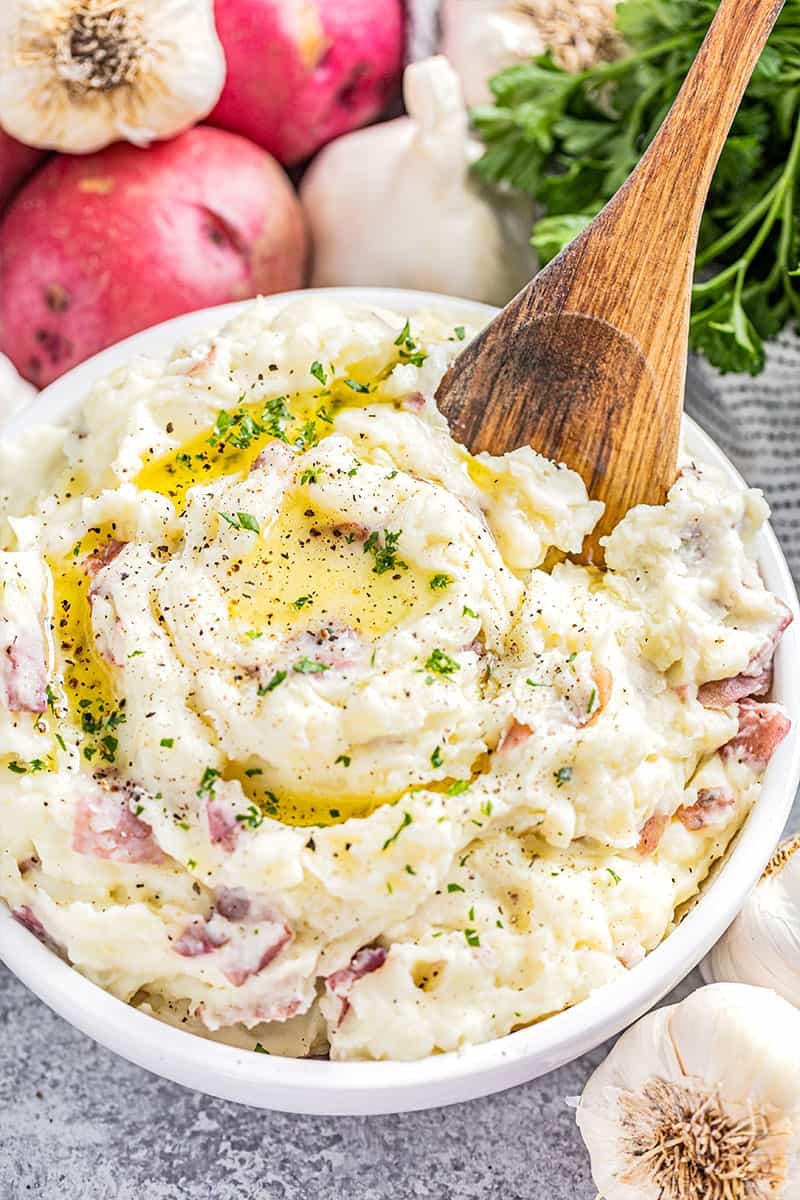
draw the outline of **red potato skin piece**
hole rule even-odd
[[[696,804],[689,806],[681,806],[677,811],[676,815],[687,830],[696,831],[720,823],[720,818],[724,819],[726,810],[735,805],[735,797],[730,788],[725,787],[704,788],[698,791]]]
[[[215,0],[215,23],[228,65],[225,87],[208,123],[248,136],[288,166],[302,161],[326,143],[379,117],[397,89],[404,55],[404,21],[402,0]]]
[[[751,700],[745,700],[738,704],[739,728],[733,738],[720,749],[723,758],[743,762],[758,771],[765,769],[776,748],[788,733],[792,723],[777,704],[761,703]]]
[[[46,155],[43,151],[24,145],[0,129],[0,209],[4,206],[22,182]]]
[[[363,948],[356,953],[348,966],[332,973],[326,980],[326,988],[340,1000],[341,1008],[336,1027],[339,1028],[350,1007],[349,996],[353,986],[366,975],[380,969],[386,961],[387,951],[381,946]]]
[[[647,856],[654,854],[659,844],[669,820],[665,814],[655,813],[645,822],[640,831],[640,837],[637,848],[640,855]]]
[[[234,300],[303,286],[308,244],[302,211],[290,182],[274,159],[260,148],[233,133],[197,126],[176,138],[145,150],[121,143],[89,156],[55,156],[17,194],[0,224],[0,347],[24,377],[41,387],[105,347],[140,330],[186,312]]]

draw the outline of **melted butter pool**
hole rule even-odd
[[[292,630],[308,628],[317,629],[332,622],[369,636],[382,636],[406,618],[420,616],[432,608],[437,598],[430,585],[431,576],[402,560],[402,536],[398,543],[397,568],[377,572],[375,557],[365,545],[366,535],[313,508],[302,491],[287,498],[278,519],[264,537],[259,538],[252,553],[239,564],[231,564],[230,616],[248,630],[259,632],[277,626]]]

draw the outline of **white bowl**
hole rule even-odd
[[[785,825],[800,777],[800,621],[796,620],[784,636],[776,658],[774,692],[793,718],[792,732],[775,753],[765,777],[762,793],[730,852],[696,904],[671,935],[620,981],[608,985],[577,1005],[542,1022],[488,1043],[414,1062],[348,1063],[268,1057],[212,1042],[159,1022],[114,998],[57,958],[0,906],[0,958],[37,995],[74,1026],[122,1056],[159,1075],[222,1098],[261,1107],[313,1114],[375,1114],[428,1108],[486,1095],[540,1076],[591,1049],[641,1016],[697,964],[734,918],[761,873]],[[216,329],[244,307],[237,303],[186,315],[138,334],[96,356],[59,379],[3,430],[2,436],[62,418],[78,404],[93,382],[137,353],[161,355],[186,335]],[[408,312],[432,306],[467,317],[488,317],[495,311],[483,305],[418,292],[383,289],[322,289],[329,294]],[[759,562],[766,585],[798,615],[798,600],[786,562],[771,528],[760,534]],[[690,452],[722,469],[731,481],[741,485],[741,477],[707,435],[687,417],[685,433]],[[292,295],[269,297],[269,306],[279,309]]]

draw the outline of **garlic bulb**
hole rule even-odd
[[[590,1154],[594,1181],[605,1200],[796,1200],[800,1190],[800,1013],[772,991],[740,984],[716,984],[698,990],[678,1004],[651,1012],[626,1032],[590,1078],[578,1103],[577,1121]]]
[[[21,377],[10,360],[4,355],[0,353],[0,426],[26,405],[37,393],[37,389]]]
[[[729,980],[769,987],[800,1009],[800,852],[800,834],[780,846],[773,856],[756,888],[733,923],[702,964],[701,971],[707,981]]]
[[[614,31],[614,17],[617,0],[443,0],[441,13],[442,37],[440,48],[459,74],[467,105],[487,103],[491,96],[486,81],[502,69],[542,54],[549,48],[556,63],[568,71],[577,72],[600,60],[616,57],[620,53],[621,43]]]
[[[76,153],[93,152],[121,138],[142,146],[157,138],[168,138],[199,120],[211,110],[220,94],[225,74],[224,56],[213,25],[213,0],[2,0],[0,7],[0,126],[27,145]]]
[[[314,250],[312,285],[370,285],[418,288],[503,305],[535,273],[535,258],[528,242],[534,207],[523,197],[490,196],[469,177],[469,166],[481,153],[480,147],[469,138],[468,121],[457,76],[444,58],[439,56],[406,67],[403,89],[409,116],[346,135],[329,144],[313,162],[302,183],[301,198],[309,222]]]

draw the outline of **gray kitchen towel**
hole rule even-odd
[[[694,357],[690,361],[687,383],[686,406],[688,411],[731,459],[749,484],[762,488],[772,510],[772,522],[795,578],[800,584],[800,339],[792,332],[786,332],[768,346],[766,370],[758,376],[720,375],[703,360]]]

